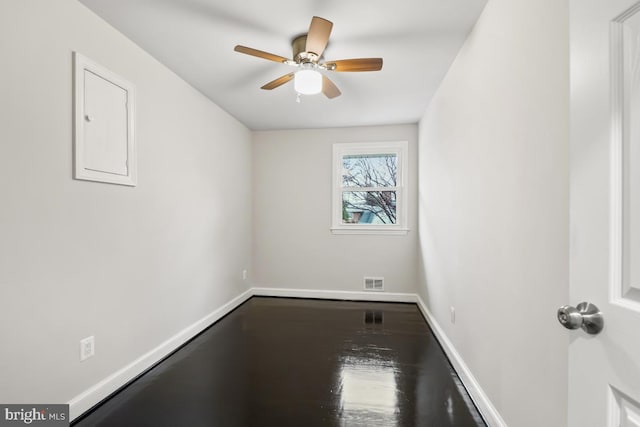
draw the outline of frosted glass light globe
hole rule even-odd
[[[322,74],[317,71],[313,70],[304,69],[296,72],[294,79],[294,87],[297,92],[304,95],[312,95],[320,93],[322,90]]]

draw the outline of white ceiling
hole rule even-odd
[[[312,128],[414,123],[418,121],[485,4],[486,0],[238,0],[232,2],[223,0],[79,0],[252,130]],[[382,56],[385,62],[380,72],[345,73],[326,72],[343,94],[331,101],[322,95],[304,96],[298,104],[292,82],[271,91],[260,90],[262,85],[293,70],[290,66],[234,52],[234,45],[239,44],[291,58],[291,39],[306,32],[314,14],[334,22],[332,34],[324,55],[327,60]]]

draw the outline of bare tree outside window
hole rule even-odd
[[[398,159],[396,154],[372,154],[370,155],[346,155],[342,157],[343,168],[342,177],[342,219],[344,224],[396,224],[396,196]]]

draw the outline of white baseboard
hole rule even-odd
[[[404,293],[394,293],[379,291],[350,291],[328,290],[293,289],[285,288],[259,287],[255,287],[251,289],[253,296],[291,297],[298,298],[328,299],[345,300],[371,301],[390,302],[405,302],[416,303],[416,294]]]
[[[443,348],[455,370],[484,419],[490,427],[508,427],[486,394],[482,389],[461,356],[433,316],[420,296],[415,295],[417,305],[423,314],[429,325]]]
[[[174,351],[186,342],[243,303],[252,296],[252,291],[249,289],[201,319],[177,333],[153,349],[70,400],[70,419],[73,420],[107,397],[112,393]]]

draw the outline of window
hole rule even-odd
[[[407,141],[400,142],[358,143],[334,144],[333,149],[333,211],[332,232],[336,234],[368,233],[373,234],[407,234],[406,184],[406,176]]]

